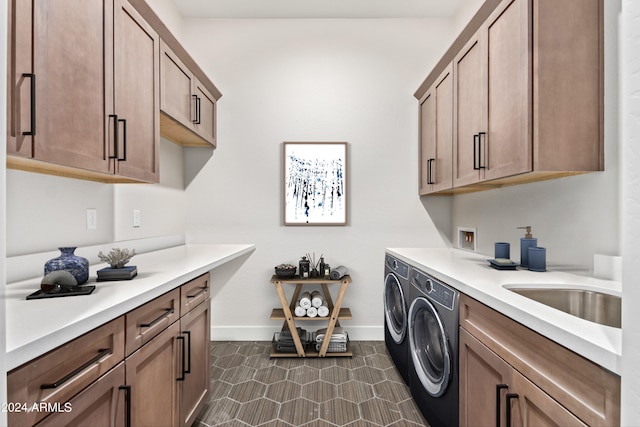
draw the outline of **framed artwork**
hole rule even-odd
[[[283,142],[284,186],[283,192],[284,202],[284,225],[330,225],[343,226],[347,224],[348,191],[347,158],[348,143],[344,142]]]

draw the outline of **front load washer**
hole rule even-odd
[[[383,301],[384,305],[384,319],[385,341],[387,349],[404,381],[408,386],[409,370],[409,340],[407,335],[408,327],[408,321],[409,273],[410,269],[409,265],[386,253],[385,258],[385,277]]]
[[[410,290],[409,329],[410,355],[409,384],[413,398],[428,422],[433,427],[454,427],[458,425],[459,415],[458,354],[459,303],[459,292],[418,269],[412,268],[410,275]]]

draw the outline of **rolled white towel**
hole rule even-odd
[[[314,290],[311,294],[311,303],[313,307],[317,308],[321,306],[323,301],[322,295],[318,290]]]
[[[328,307],[326,301],[323,301],[323,304],[319,307],[317,308],[319,317],[326,317],[328,316],[330,312]]]
[[[344,266],[338,266],[330,272],[330,278],[333,280],[338,280],[340,279],[347,274],[348,274],[348,269]]]
[[[294,311],[295,316],[298,317],[302,317],[306,316],[306,309],[305,309],[298,304],[295,308]]]
[[[317,308],[313,307],[311,307],[306,310],[307,317],[315,317],[318,315],[318,311]]]
[[[311,300],[311,295],[309,292],[305,292],[301,294],[300,302],[300,306],[305,309],[312,307]]]

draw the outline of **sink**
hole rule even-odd
[[[586,320],[600,324],[617,328],[621,328],[621,297],[600,292],[580,289],[538,288],[507,288],[511,291],[543,304],[572,315]]]

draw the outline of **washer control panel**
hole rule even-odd
[[[457,292],[448,286],[438,281],[434,278],[416,269],[412,269],[411,276],[411,284],[432,300],[442,306],[451,311],[453,311],[457,296]]]
[[[386,266],[392,271],[399,276],[405,279],[409,279],[409,265],[397,259],[392,256],[387,254],[385,261]]]

